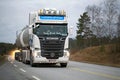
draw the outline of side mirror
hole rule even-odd
[[[21,30],[17,30],[16,33],[16,37],[18,37],[21,32]]]
[[[73,35],[73,26],[70,26],[69,29],[69,35]]]
[[[26,27],[29,27],[27,24]]]

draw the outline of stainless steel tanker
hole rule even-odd
[[[27,26],[21,30],[19,34],[20,35],[17,35],[16,43],[17,47],[22,48],[22,47],[26,47],[30,46],[29,42],[30,36],[32,33],[32,28],[31,28],[28,26]]]

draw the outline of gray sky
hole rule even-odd
[[[29,12],[37,10],[44,8],[55,8],[60,10],[63,9],[67,12],[68,16],[68,22],[69,26],[74,26],[74,35],[71,37],[75,37],[76,29],[76,24],[78,19],[81,13],[82,14],[85,10],[86,6],[96,4],[98,5],[102,0],[0,0],[0,42],[5,42],[14,43],[16,38],[16,31],[21,29],[27,25],[28,23],[28,16]]]

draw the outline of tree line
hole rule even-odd
[[[0,55],[3,55],[8,54],[9,51],[13,49],[15,49],[15,45],[10,43],[0,43]]]
[[[78,20],[77,25],[77,34],[76,39],[72,40],[74,39],[69,40],[71,41],[71,48],[73,48],[82,49],[87,47],[103,45],[108,44],[115,44],[117,45],[113,47],[116,47],[116,51],[120,52],[120,5],[119,0],[106,0],[102,2],[101,5],[95,5],[87,6],[84,13],[82,14]],[[73,46],[75,47],[72,47]]]

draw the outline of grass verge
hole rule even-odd
[[[1,56],[0,54],[0,66],[4,64],[5,62],[5,56]]]
[[[90,63],[94,64],[98,64],[108,66],[120,67],[120,52],[116,52],[116,49],[114,45],[106,45],[102,46],[97,46],[91,47],[84,49],[78,51],[74,53],[71,53],[70,60],[81,62]]]

